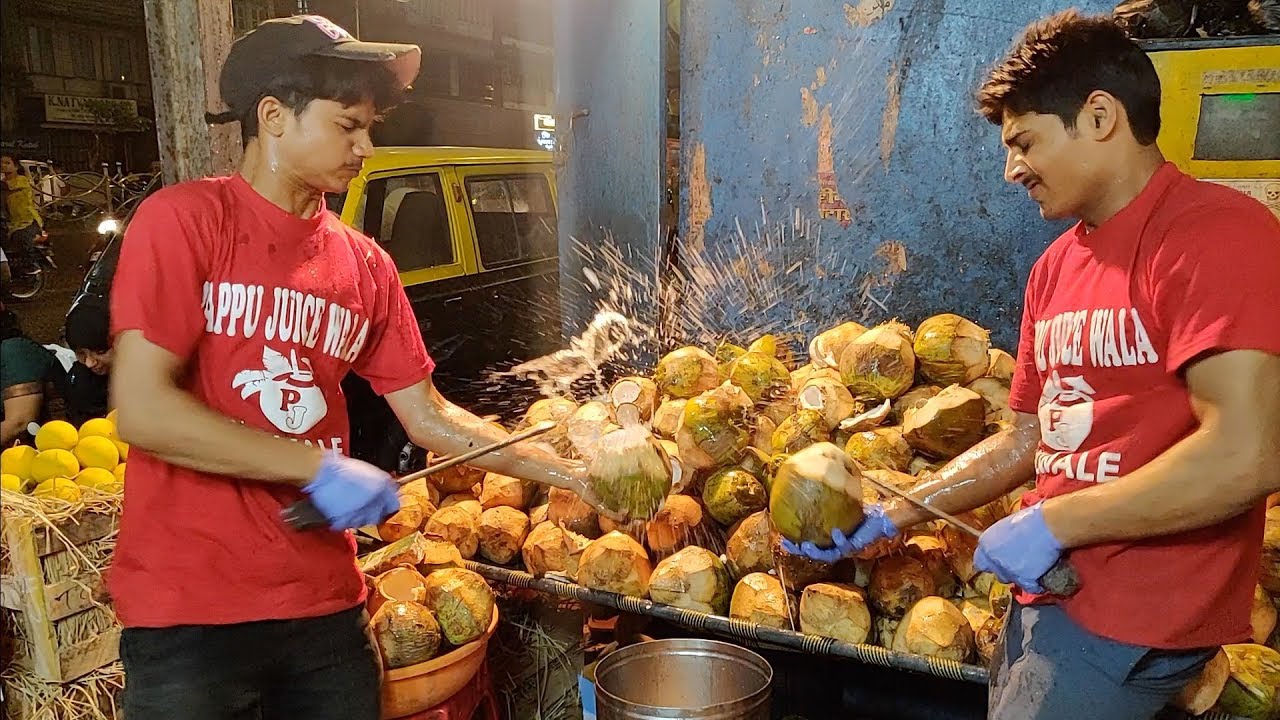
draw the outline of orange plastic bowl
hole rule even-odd
[[[481,637],[446,654],[422,663],[386,671],[383,677],[381,692],[381,717],[385,720],[409,716],[442,704],[458,692],[476,676],[485,659],[488,643],[495,632],[499,621],[498,610],[495,605],[492,622]]]

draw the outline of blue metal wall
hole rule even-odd
[[[940,311],[956,311],[991,329],[995,343],[1011,349],[1016,341],[1023,286],[1032,261],[1064,226],[1046,224],[1022,189],[1002,181],[1004,157],[996,129],[974,114],[972,96],[985,71],[1029,21],[1067,6],[1060,0],[856,0],[848,4],[823,0],[685,0],[682,13],[681,68],[682,173],[681,230],[687,241],[684,253],[711,257],[743,242],[756,243],[754,226],[766,215],[770,227],[782,220],[781,237],[766,252],[769,272],[793,269],[784,287],[787,297],[769,310],[769,323],[808,334],[844,318],[877,321],[896,315],[911,324]],[[829,117],[829,156],[836,194],[850,212],[847,227],[836,217],[819,219],[819,174],[825,112]],[[747,313],[726,313],[722,330],[742,330],[752,321]],[[1112,2],[1080,0],[1072,4],[1087,11],[1107,12]],[[740,303],[741,289],[725,283],[723,303]]]
[[[559,212],[562,290],[566,334],[578,333],[594,310],[595,299],[582,281],[582,259],[572,245],[572,239],[594,248],[602,243],[608,233],[625,254],[651,259],[657,251],[663,194],[666,108],[663,51],[666,29],[664,4],[655,0],[556,0],[555,13]],[[652,316],[639,319],[652,323]]]

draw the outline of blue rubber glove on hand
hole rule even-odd
[[[878,503],[863,505],[864,517],[863,521],[849,537],[839,529],[833,529],[832,534],[833,548],[818,548],[814,543],[806,541],[798,545],[784,538],[782,542],[783,548],[790,553],[826,563],[833,563],[859,552],[878,541],[896,536],[900,531],[888,517],[882,505]]]
[[[399,510],[400,506],[396,485],[389,474],[370,464],[334,453],[328,453],[324,457],[316,476],[302,489],[329,523],[332,530],[339,531],[374,525]]]
[[[993,573],[1001,582],[1014,584],[1029,592],[1038,594],[1045,592],[1039,581],[1059,560],[1064,548],[1046,525],[1040,503],[1015,513],[993,525],[982,534],[974,558],[974,567],[980,571]]]

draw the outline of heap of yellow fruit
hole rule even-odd
[[[122,492],[129,446],[118,438],[113,410],[107,417],[88,420],[78,429],[70,423],[59,420],[49,422],[40,427],[35,437],[35,447],[17,446],[6,449],[0,454],[0,483],[6,492],[29,492],[33,496],[58,499],[72,503],[80,501],[83,487],[111,494]]]

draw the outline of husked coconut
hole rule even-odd
[[[985,374],[990,364],[988,331],[955,314],[940,314],[925,320],[916,330],[914,351],[920,365],[921,375],[928,381],[942,385],[969,383]]]
[[[934,595],[953,596],[958,591],[958,581],[950,570],[945,543],[933,534],[917,534],[905,539],[904,546],[907,554],[919,560],[932,574],[934,581]]]
[[[726,550],[729,569],[734,578],[739,579],[753,572],[767,572],[773,568],[773,552],[771,546],[771,531],[767,512],[761,511],[749,515],[731,529]]]
[[[592,401],[581,405],[566,422],[566,432],[569,443],[579,457],[588,462],[595,457],[596,450],[601,438],[614,427],[611,408],[601,402]]]
[[[1195,717],[1206,713],[1214,707],[1231,677],[1231,665],[1226,652],[1220,649],[1217,653],[1205,666],[1198,677],[1183,688],[1170,704]]]
[[[965,387],[981,396],[984,402],[985,414],[985,419],[988,425],[999,423],[1013,424],[1016,420],[1016,414],[1009,406],[1009,387],[1005,382],[995,378],[987,377],[982,377],[970,383]]]
[[[1016,361],[1010,354],[1000,349],[993,348],[988,351],[989,362],[986,375],[1007,383],[1011,382],[1016,366]]]
[[[615,421],[617,421],[617,409],[623,405],[634,405],[639,413],[639,419],[643,422],[650,422],[657,406],[658,392],[656,384],[649,378],[633,376],[621,379],[614,383],[609,392],[610,405],[615,410]]]
[[[765,509],[768,505],[768,496],[763,485],[758,478],[738,468],[728,468],[712,474],[704,483],[702,498],[708,513],[718,522],[726,526],[734,524],[752,513]]]
[[[982,439],[985,428],[985,408],[983,398],[971,391],[953,384],[926,402],[924,406],[906,413],[903,428],[904,438],[913,448],[933,457],[946,460],[953,458],[971,447]]]
[[[649,596],[655,602],[716,615],[725,615],[728,611],[732,582],[724,563],[713,553],[701,547],[689,546],[661,561],[654,570],[649,581]]]
[[[647,595],[649,578],[652,573],[652,567],[645,549],[633,538],[615,530],[591,542],[583,552],[578,565],[578,583],[588,588],[641,598]]]
[[[1280,505],[1267,510],[1263,540],[1263,548],[1260,566],[1260,583],[1271,594],[1280,595]]]
[[[975,602],[966,600],[960,605],[960,611],[967,620],[974,635],[975,647],[976,652],[983,663],[989,665],[995,650],[1002,624],[986,607]]]
[[[759,352],[749,351],[732,362],[729,368],[728,380],[740,388],[757,404],[788,393],[790,389],[790,374],[786,367],[772,355]]]
[[[892,402],[891,409],[891,419],[900,425],[903,421],[908,410],[917,409],[924,406],[927,401],[941,392],[942,388],[934,385],[920,385],[911,389]]]
[[[536,506],[530,510],[529,515],[530,526],[535,527],[539,524],[548,520],[549,516],[549,501]]]
[[[524,428],[532,427],[544,422],[553,422],[557,425],[539,438],[549,444],[559,453],[567,452],[570,447],[568,439],[566,422],[578,408],[577,403],[568,398],[556,397],[554,398],[543,398],[536,401],[528,408],[520,426]]]
[[[906,614],[894,635],[891,650],[948,659],[958,662],[966,662],[974,650],[974,634],[968,620],[958,608],[947,599],[935,596],[921,598]]]
[[[789,630],[794,627],[790,613],[791,601],[778,578],[764,573],[752,573],[739,580],[734,589],[730,604],[730,617],[766,627]]]
[[[717,363],[721,380],[727,379],[733,362],[746,353],[747,349],[739,345],[725,341],[723,341],[717,345],[713,356]]]
[[[429,517],[435,512],[435,508],[430,505],[426,496],[417,494],[400,494],[400,500],[401,506],[399,510],[379,524],[377,528],[379,536],[384,542],[392,542],[405,538],[421,529]]]
[[[653,430],[656,435],[669,440],[673,440],[680,425],[681,417],[688,401],[684,399],[673,399],[662,402],[655,411],[652,423]]]
[[[505,565],[511,562],[519,553],[529,531],[529,518],[519,510],[505,506],[498,506],[484,511],[479,522],[479,551],[482,557],[497,565]]]
[[[442,496],[438,488],[434,485],[428,482],[428,478],[419,478],[400,487],[398,495],[403,498],[408,495],[418,495],[420,500],[425,500],[427,505],[433,510],[439,506]]]
[[[812,364],[808,364],[796,370],[791,373],[792,391],[799,392],[810,380],[820,378],[842,384],[842,379],[838,369],[831,367],[818,367]]]
[[[478,518],[484,509],[479,500],[475,496],[468,493],[459,493],[444,497],[438,509],[443,509],[451,507],[458,507],[471,513]]]
[[[1274,718],[1280,691],[1280,653],[1268,647],[1254,644],[1237,644],[1222,647],[1228,658],[1231,674],[1217,703],[1217,709],[1230,715],[1256,720],[1270,720]]]
[[[704,513],[701,504],[694,498],[683,495],[670,495],[662,507],[646,525],[645,535],[647,545],[656,555],[668,555],[696,542],[704,521]]]
[[[437,511],[427,523],[425,533],[430,536],[435,536],[454,544],[464,559],[474,558],[479,546],[479,516],[460,506],[450,506]]]
[[[816,410],[800,410],[779,424],[771,439],[773,453],[793,453],[817,443],[829,442],[831,438],[831,428],[826,424],[823,414]]]
[[[813,338],[809,346],[809,362],[817,368],[838,368],[840,359],[846,347],[866,332],[867,328],[855,322],[847,322],[823,332]]]
[[[883,557],[876,563],[868,588],[869,597],[873,606],[879,613],[900,618],[913,606],[923,598],[937,594],[937,584],[933,573],[917,558],[907,555]]]
[[[394,601],[383,604],[371,618],[372,634],[378,645],[384,667],[391,669],[406,667],[431,660],[439,649],[441,638],[441,629],[430,611],[419,603],[407,601]]]
[[[854,414],[858,406],[848,388],[841,382],[828,377],[813,377],[798,391],[797,400],[800,409],[816,410],[822,413],[826,426],[833,428]]]
[[[486,472],[481,469],[464,464],[451,467],[431,474],[425,480],[435,487],[442,496],[447,496],[459,493],[468,493],[472,487],[482,482]],[[429,452],[427,463],[428,467],[443,461],[448,458]]]
[[[491,590],[481,575],[467,569],[447,569],[434,572],[426,577],[427,595],[426,604],[434,613],[444,635],[450,644],[459,646],[477,639],[486,632],[493,618],[495,600]]]
[[[549,492],[548,520],[558,526],[562,526],[576,533],[592,538],[600,536],[599,518],[595,510],[570,489],[552,487]]]
[[[521,553],[526,571],[539,578],[549,573],[568,573],[570,555],[575,548],[578,554],[585,548],[589,541],[585,538],[557,526],[550,522],[543,522],[533,528],[529,533],[521,549]]]
[[[833,638],[845,642],[857,644],[866,642],[872,630],[872,620],[864,592],[858,586],[838,583],[816,583],[805,588],[802,594],[799,607],[800,628],[803,633]]]
[[[845,450],[863,471],[872,470],[889,470],[904,472],[909,465],[912,455],[911,448],[903,437],[900,426],[875,429],[853,434],[845,445]]]
[[[900,323],[892,322],[875,327],[863,334],[845,348],[839,360],[839,367],[843,381],[854,396],[880,400],[897,398],[911,388],[915,375],[916,362],[909,329]]]
[[[945,557],[950,570],[961,583],[969,584],[979,574],[974,565],[974,557],[977,547],[977,538],[948,524],[944,524],[937,534],[945,547]],[[967,521],[972,520],[971,516],[964,516],[961,518]]]
[[[774,571],[785,589],[789,593],[798,593],[811,584],[831,580],[835,572],[835,564],[815,560],[802,555],[791,554],[782,547],[782,536],[775,532],[770,535],[770,548],[772,552]]]
[[[479,500],[484,510],[499,506],[506,506],[521,510],[526,509],[532,501],[536,488],[535,484],[516,478],[491,472],[485,475]]]
[[[861,476],[852,459],[841,449],[830,443],[818,443],[789,456],[780,466],[775,476],[769,502],[770,515],[774,525],[783,536],[795,543],[810,541],[823,548],[832,546],[831,531],[838,528],[847,533],[852,532],[863,520]]]
[[[401,565],[416,565],[422,561],[428,545],[431,542],[420,533],[414,533],[407,537],[392,543],[359,559],[360,571],[369,576],[376,576]]]
[[[716,387],[720,382],[720,370],[715,358],[702,349],[694,347],[683,347],[665,355],[657,364],[653,378],[659,392],[664,396],[676,398],[693,398]]]
[[[753,402],[743,391],[729,382],[692,399],[686,404],[676,438],[681,458],[688,467],[696,470],[713,468],[735,462],[749,443],[751,435],[750,413]]]
[[[1277,609],[1272,599],[1259,584],[1255,589],[1251,617],[1252,639],[1256,644],[1266,644],[1277,626]]]
[[[671,490],[673,467],[661,444],[643,426],[633,425],[611,432],[601,439],[596,455],[586,469],[594,490],[599,496],[604,506],[614,511],[622,512],[635,519],[647,519],[654,515]]]

